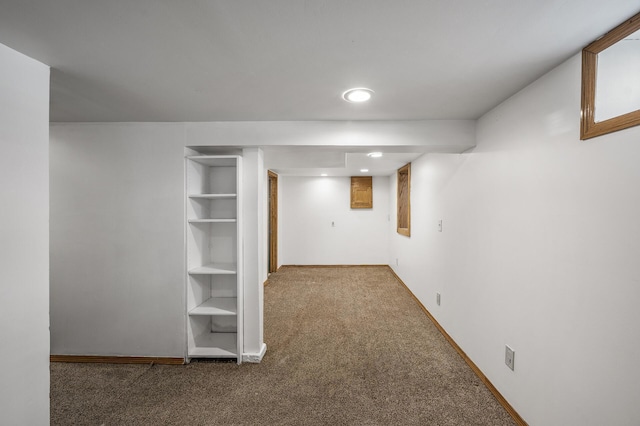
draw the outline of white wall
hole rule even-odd
[[[51,354],[183,357],[186,351],[184,301],[184,147],[189,144],[184,123],[106,123],[98,124],[59,123],[51,125]],[[257,148],[243,151],[244,160],[245,290],[245,352],[252,357],[263,352],[262,309],[262,284],[266,279],[265,242],[266,194],[259,190],[266,188],[262,154]],[[219,135],[211,134],[208,141],[221,141]]]
[[[49,423],[49,203],[48,147],[49,93],[49,67],[44,65],[0,44],[0,197],[2,204],[0,211],[0,342],[0,423],[15,425],[44,425]]]
[[[490,380],[530,425],[636,425],[640,416],[640,369],[636,363],[640,356],[640,228],[640,127],[585,141],[579,141],[580,93],[580,59],[577,55],[478,120],[477,147],[469,154],[423,156],[412,165],[412,235],[410,239],[392,233],[391,265],[399,257],[398,274]],[[515,372],[504,366],[504,344],[516,349]],[[442,306],[435,305],[437,291],[442,292]],[[437,219],[443,219],[443,233],[437,231]]]
[[[389,177],[373,177],[373,209],[350,209],[350,177],[303,177],[279,176],[279,217],[281,225],[279,232],[279,263],[285,265],[326,264],[387,264],[389,235],[388,227],[389,199]]]
[[[51,354],[183,357],[186,351],[184,312],[184,147],[183,127],[176,124],[52,124],[51,133]]]

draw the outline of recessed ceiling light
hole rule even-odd
[[[383,153],[381,152],[370,152],[372,153],[368,153],[367,155],[372,158],[378,158],[383,156]]]
[[[368,169],[360,169],[360,172],[365,173],[369,171]]]
[[[349,102],[356,103],[364,102],[369,100],[372,96],[374,92],[370,89],[366,88],[353,88],[346,91],[342,94],[343,99]]]
[[[329,175],[326,173],[322,173],[321,175],[322,177],[326,177]]]

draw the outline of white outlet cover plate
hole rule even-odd
[[[514,370],[515,355],[515,351],[507,345],[505,345],[505,364],[512,370]]]

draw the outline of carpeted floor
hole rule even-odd
[[[51,425],[433,425],[514,425],[512,419],[439,332],[386,267],[302,268],[286,267],[271,276],[265,291],[265,340],[269,349],[261,364],[243,364],[194,361],[187,366],[80,364],[52,363],[51,368]]]

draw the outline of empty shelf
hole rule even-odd
[[[227,358],[238,358],[237,347],[237,333],[212,333],[201,334],[195,337],[195,346],[189,348],[188,353],[189,357],[196,357]]]
[[[190,269],[188,273],[192,275],[202,275],[225,274],[236,274],[236,263],[213,263]]]
[[[188,222],[191,223],[233,223],[237,222],[237,219],[233,218],[229,218],[231,219],[189,219]]]
[[[233,297],[227,297],[225,298],[211,298],[189,311],[189,315],[237,315],[237,298]]]
[[[236,166],[237,162],[237,157],[233,156],[228,156],[212,155],[210,156],[204,155],[200,156],[188,156],[185,158],[207,166],[220,167],[232,167]]]
[[[229,194],[189,194],[188,196],[189,198],[210,199],[233,199],[237,197],[237,194],[233,193]]]

